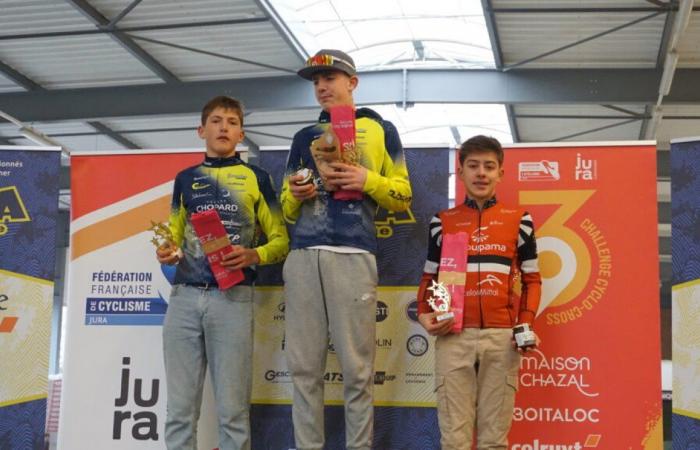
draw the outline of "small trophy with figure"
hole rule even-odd
[[[443,283],[433,280],[431,286],[427,289],[433,292],[433,295],[427,299],[427,301],[433,310],[438,313],[436,320],[440,322],[454,317],[454,313],[450,311],[451,301],[451,297],[449,292]]]
[[[528,323],[517,324],[513,329],[513,333],[516,343],[517,347],[525,350],[530,348],[534,348],[537,344],[535,334],[531,327]]]
[[[177,248],[177,246],[174,242],[174,238],[172,233],[169,227],[163,223],[157,222],[151,220],[151,226],[148,230],[154,233],[153,239],[152,237],[151,242],[157,249],[172,249],[174,252]]]
[[[302,179],[295,182],[296,185],[301,186],[309,184],[314,183],[314,176],[313,171],[309,168],[303,167],[305,168],[301,168],[294,173],[294,175],[298,175],[302,176]]]

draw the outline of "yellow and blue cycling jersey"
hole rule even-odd
[[[218,211],[232,244],[257,249],[261,265],[281,262],[287,254],[289,241],[285,225],[270,177],[267,172],[255,166],[244,163],[238,156],[226,158],[213,158],[206,156],[203,163],[183,170],[175,178],[169,225],[176,243],[183,251],[183,257],[177,265],[174,283],[179,284],[215,284],[215,279],[190,221],[192,213],[213,209]],[[250,284],[254,279],[254,268],[244,268],[246,280],[241,284]],[[264,245],[258,246],[260,230],[268,240]]]
[[[335,200],[332,194],[324,190],[310,150],[311,143],[320,137],[330,125],[330,115],[323,110],[318,123],[300,130],[294,137],[287,163],[285,180],[282,188],[281,199],[284,219],[293,224],[291,249],[298,249],[322,245],[355,247],[376,254],[377,246],[374,219],[378,206],[394,211],[402,211],[409,208],[412,194],[402,146],[397,130],[391,122],[383,120],[379,114],[368,108],[360,108],[355,112],[356,146],[360,154],[360,164],[368,169],[362,200]],[[303,167],[314,169],[318,195],[311,201],[300,202],[291,195],[288,183],[288,176]]]

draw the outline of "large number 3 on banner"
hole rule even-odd
[[[547,191],[521,191],[519,199],[521,206],[532,205],[561,205],[548,220],[538,227],[536,233],[538,237],[537,242],[540,259],[540,270],[543,278],[542,295],[538,314],[542,312],[546,307],[566,304],[577,296],[587,284],[591,270],[591,258],[589,250],[580,235],[565,224],[593,194],[594,190],[549,190]]]

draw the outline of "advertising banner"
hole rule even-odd
[[[58,448],[67,450],[94,449],[162,449],[166,399],[162,345],[162,325],[175,268],[158,264],[152,243],[151,221],[166,222],[170,209],[174,176],[181,170],[203,160],[203,152],[161,152],[129,151],[115,154],[100,152],[71,155],[71,187],[72,195],[70,275],[62,402],[59,427]],[[217,445],[205,425],[200,431],[200,449],[211,450]],[[205,406],[202,415],[206,418],[211,409]]]
[[[61,149],[41,147],[0,147],[0,350],[0,372],[2,379],[0,386],[0,448],[9,450],[44,449],[52,309],[53,304],[60,161]]]
[[[650,142],[614,143],[606,144],[584,144],[518,145],[505,148],[504,180],[497,186],[497,197],[507,204],[520,205],[533,215],[543,281],[542,297],[534,329],[543,341],[539,349],[522,358],[518,392],[510,441],[512,450],[531,450],[549,448],[662,449],[659,318],[660,314],[655,144]],[[458,184],[458,202],[463,201],[464,189]]]
[[[687,449],[700,445],[700,377],[698,377],[698,359],[700,355],[700,330],[697,325],[700,314],[700,243],[698,239],[700,208],[700,137],[671,140],[672,214],[672,222],[673,286],[672,290],[673,364],[673,405],[672,428],[674,449]]]

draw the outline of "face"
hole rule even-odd
[[[312,76],[312,80],[314,84],[315,95],[318,102],[324,110],[328,111],[332,106],[345,105],[354,105],[352,94],[358,83],[358,76],[349,76],[341,71],[332,70],[320,72]]]
[[[469,197],[477,201],[486,201],[495,195],[496,185],[500,182],[503,175],[503,169],[499,164],[495,153],[491,152],[485,152],[481,153],[472,153],[467,156],[462,164],[458,169],[458,175],[465,187]]]
[[[234,110],[217,107],[208,116],[204,125],[198,127],[198,136],[206,142],[206,154],[211,157],[224,157],[233,156],[237,144],[244,139],[244,134],[238,112]]]

